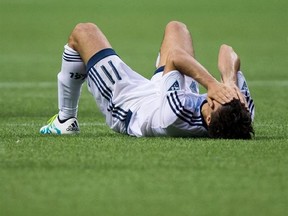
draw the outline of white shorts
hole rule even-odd
[[[127,133],[127,128],[132,114],[141,103],[141,99],[152,97],[156,92],[156,86],[149,80],[135,72],[119,58],[113,49],[104,49],[93,56],[89,61],[87,65],[87,70],[88,76],[87,78],[88,88],[94,97],[101,111],[106,116],[106,123],[114,130],[121,133]]]

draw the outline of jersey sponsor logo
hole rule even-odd
[[[198,93],[198,87],[196,82],[194,81],[193,80],[189,87],[192,92],[194,93]]]
[[[246,81],[244,81],[242,86],[241,90],[246,90],[247,92],[248,88]]]
[[[85,80],[87,76],[87,74],[76,73],[70,72],[70,78],[73,79],[77,80],[82,79],[80,80]]]
[[[180,86],[178,81],[176,80],[171,86],[168,90],[169,91],[175,91],[180,90]]]

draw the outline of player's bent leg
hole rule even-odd
[[[87,64],[87,63],[92,56],[96,53],[106,48],[112,48],[109,42],[106,37],[99,28],[95,24],[91,23],[80,23],[75,26],[69,38],[68,45],[73,49],[77,51],[81,56],[81,57],[85,64]]]
[[[77,120],[77,118],[70,118],[64,121],[63,122],[59,120],[58,114],[56,114],[47,122],[48,124],[44,126],[40,129],[40,133],[43,134],[54,134],[58,135],[71,134],[78,134],[80,131],[79,124]]]
[[[164,37],[160,48],[160,52],[158,54],[156,62],[156,67],[157,69],[154,74],[151,80],[153,80],[152,81],[161,79],[162,76],[164,71],[164,67],[166,64],[168,54],[171,48],[175,47],[175,46],[179,47],[183,49],[192,56],[194,56],[194,52],[191,35],[185,24],[181,22],[177,21],[172,21],[167,24],[165,28]],[[185,81],[187,88],[188,89],[189,89],[194,93],[199,93],[199,90],[198,83],[193,79],[185,76]]]
[[[191,55],[194,56],[194,52],[192,42],[192,38],[190,33],[185,24],[181,22],[175,21],[171,21],[166,25],[163,39],[160,50],[160,58],[156,66],[159,67],[166,65],[166,60],[168,56],[171,49],[172,48],[178,47],[184,50]]]
[[[104,35],[96,25],[89,23],[83,23],[76,25],[69,38],[68,45],[65,45],[62,60],[62,65],[60,73],[58,75],[58,99],[59,113],[49,120],[48,124],[39,129],[41,134],[73,134],[79,132],[79,126],[77,118],[78,103],[81,91],[81,87],[87,76],[85,65],[90,57],[100,50],[111,46]]]

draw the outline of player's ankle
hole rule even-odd
[[[62,124],[64,123],[68,120],[72,118],[77,118],[73,116],[74,117],[64,118],[60,118],[59,114],[58,117],[57,117],[59,122]]]

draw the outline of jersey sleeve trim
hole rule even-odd
[[[162,67],[157,68],[155,72],[154,71],[154,75],[160,72],[163,72],[165,68],[165,66],[160,66]]]

